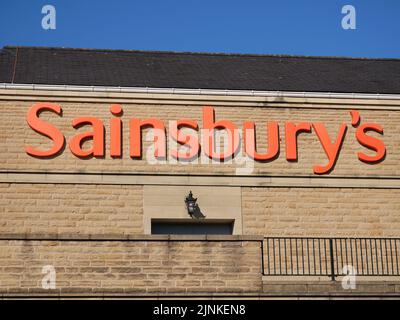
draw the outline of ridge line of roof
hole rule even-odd
[[[99,52],[132,53],[146,53],[165,54],[184,55],[215,56],[238,57],[256,57],[263,58],[261,57],[282,58],[292,58],[315,59],[338,60],[350,60],[373,61],[400,61],[400,58],[378,58],[358,57],[336,56],[316,56],[296,55],[274,54],[266,54],[244,53],[234,53],[212,52],[200,52],[178,51],[145,50],[112,49],[83,48],[57,47],[35,46],[17,46],[7,45],[0,49],[2,51],[5,49],[28,49],[49,50],[72,51],[95,52]]]

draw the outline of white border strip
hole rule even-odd
[[[23,90],[38,90],[61,91],[97,92],[133,93],[140,93],[194,95],[206,95],[229,96],[242,96],[265,97],[286,97],[309,98],[324,98],[353,99],[367,99],[390,100],[400,100],[400,94],[376,94],[358,93],[304,92],[274,91],[239,90],[198,89],[170,88],[135,87],[123,87],[101,86],[86,86],[64,85],[21,84],[5,83],[0,83],[0,89]]]

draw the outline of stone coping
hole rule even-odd
[[[258,96],[253,94],[249,95],[249,91],[232,95],[220,94],[206,94],[200,90],[196,93],[189,94],[177,93],[131,92],[115,92],[60,90],[54,90],[54,88],[47,88],[49,90],[37,89],[37,85],[35,89],[0,88],[0,100],[48,101],[85,102],[107,102],[133,104],[131,103],[168,105],[169,104],[200,105],[209,104],[225,106],[268,107],[315,108],[319,109],[323,108],[350,109],[355,103],[358,109],[395,110],[399,110],[399,102],[398,95],[388,95],[390,99],[384,99],[384,95],[371,95],[359,96],[345,94],[340,96],[330,93],[315,93],[318,95],[306,97],[305,93],[283,92],[270,92],[269,96]]]
[[[400,189],[400,176],[359,176],[355,175],[322,177],[318,176],[304,175],[281,176],[258,174],[251,175],[213,174],[208,173],[202,174],[160,173],[141,173],[137,172],[133,173],[115,172],[86,172],[82,173],[70,171],[66,172],[44,170],[44,171],[0,171],[0,183],[7,183],[70,184],[122,185],[166,185],[185,186],[189,185],[204,186],[222,186],[251,187],[286,187],[309,188],[347,188]]]
[[[289,294],[285,293],[278,294],[274,293],[239,293],[235,292],[231,293],[190,293],[184,294],[180,293],[174,294],[170,294],[161,293],[159,294],[122,293],[113,292],[115,293],[101,292],[95,293],[91,292],[83,293],[75,293],[59,292],[51,293],[25,292],[11,293],[0,293],[0,300],[11,299],[99,299],[142,299],[159,300],[182,299],[186,300],[197,299],[215,300],[236,299],[241,300],[280,299],[298,300],[307,299],[393,299],[398,300],[400,297],[400,292],[365,292],[361,293],[351,292],[329,292],[319,293],[304,292],[300,293],[298,292]]]
[[[23,241],[27,240],[36,241],[222,241],[262,241],[264,236],[254,235],[133,235],[99,234],[24,234],[19,233],[15,234],[0,234],[0,240],[19,240]]]

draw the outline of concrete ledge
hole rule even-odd
[[[363,300],[399,300],[400,293],[372,294],[336,294],[314,295],[310,294],[292,295],[270,295],[263,293],[205,293],[187,293],[149,294],[117,292],[112,293],[108,292],[97,293],[82,291],[81,293],[77,292],[73,293],[61,292],[49,292],[35,293],[31,292],[9,293],[0,292],[0,300],[15,299],[102,299],[155,299],[160,300],[179,299],[188,300],[195,299],[218,300],[281,300],[334,300],[352,299]]]
[[[0,241],[14,240],[21,241],[262,241],[264,236],[252,235],[131,235],[109,234],[0,234]]]
[[[290,177],[284,176],[274,176],[259,174],[255,174],[252,176],[225,174],[216,174],[211,176],[208,174],[201,175],[161,173],[137,173],[87,172],[83,173],[73,172],[66,172],[38,171],[32,172],[18,171],[8,172],[6,171],[0,172],[0,183],[43,183],[66,184],[97,184],[120,185],[171,185],[171,179],[173,179],[173,185],[178,186],[194,185],[201,186],[231,186],[264,187],[308,187],[331,188],[363,188],[386,189],[400,189],[400,176],[334,176],[324,177],[308,175],[298,176],[294,175]]]
[[[292,297],[305,296],[321,297],[338,296],[395,296],[400,297],[400,279],[387,281],[376,279],[372,281],[360,280],[356,280],[356,289],[343,289],[341,281],[279,281],[266,281],[263,277],[263,294],[265,295],[278,297],[281,296],[294,296]]]
[[[32,85],[26,84],[22,85],[8,84],[3,83],[0,89],[0,100],[19,100],[34,101],[96,102],[156,104],[167,105],[171,104],[200,105],[209,104],[225,106],[275,107],[306,108],[325,108],[350,109],[352,105],[357,105],[357,109],[394,110],[399,110],[399,102],[398,95],[359,94],[308,92],[257,91],[243,90],[228,90],[152,88],[135,88],[71,86],[43,85]]]

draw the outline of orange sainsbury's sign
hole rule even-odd
[[[202,128],[200,128],[198,122],[192,119],[179,119],[169,123],[169,138],[176,142],[175,147],[167,143],[167,136],[165,123],[159,119],[153,118],[142,119],[134,118],[129,119],[129,154],[132,159],[139,159],[143,158],[142,143],[142,131],[146,128],[153,128],[154,157],[158,159],[165,159],[167,155],[167,146],[171,146],[168,152],[176,160],[187,161],[196,157],[202,152],[209,158],[221,162],[234,158],[243,143],[245,156],[255,162],[266,162],[275,160],[279,156],[280,146],[280,127],[278,123],[273,121],[264,125],[267,133],[267,152],[257,152],[256,125],[254,121],[244,121],[241,129],[230,120],[216,120],[214,107],[206,106],[202,108]],[[310,134],[314,131],[327,157],[327,163],[323,165],[319,164],[313,165],[313,173],[318,174],[326,174],[332,171],[338,158],[347,132],[348,124],[340,123],[336,136],[330,136],[323,122],[284,122],[285,147],[285,156],[287,161],[298,161],[298,140],[300,134]],[[64,134],[52,124],[39,118],[42,111],[50,111],[61,117],[62,109],[61,105],[50,103],[35,103],[28,111],[26,120],[30,128],[52,141],[52,147],[45,150],[28,145],[25,149],[26,153],[34,157],[41,158],[54,157],[64,150],[66,140]],[[78,133],[69,139],[68,144],[71,153],[80,158],[93,157],[105,157],[106,151],[104,121],[95,117],[86,116],[73,119],[71,126],[76,129],[89,124],[92,130],[82,133]],[[386,151],[385,143],[375,136],[383,134],[383,129],[381,125],[374,123],[366,123],[360,124],[360,115],[357,110],[350,111],[351,121],[350,125],[356,128],[355,138],[361,147],[356,157],[361,161],[370,164],[384,160]],[[110,106],[109,133],[110,138],[109,155],[113,158],[122,158],[122,115],[123,111],[121,105],[114,104]],[[222,131],[227,134],[223,150],[216,150],[217,143],[216,132]],[[88,140],[93,140],[90,148],[83,148],[83,143]],[[371,150],[367,155],[362,148]],[[188,133],[184,128],[188,129],[193,133]],[[368,133],[376,133],[374,137]]]

